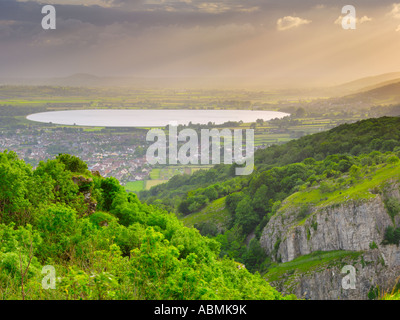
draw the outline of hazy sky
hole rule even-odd
[[[88,73],[101,76],[202,77],[225,77],[306,83],[338,83],[366,76],[400,70],[400,3],[383,0],[360,0],[351,2],[357,9],[357,30],[343,30],[341,26],[341,9],[349,1],[315,0],[223,0],[215,1],[187,0],[0,0],[0,77],[35,77],[66,76],[76,73]],[[41,26],[42,14],[41,9],[44,4],[53,4],[57,11],[57,30],[43,30]]]

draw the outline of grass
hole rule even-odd
[[[180,174],[189,174],[189,175],[199,170],[204,170],[212,168],[212,165],[205,165],[203,166],[168,166],[160,168],[154,168],[150,173],[150,179],[153,180],[162,180],[166,182],[174,176]]]
[[[144,183],[146,184],[145,186],[145,190],[149,190],[151,187],[167,182],[166,180],[148,180]]]
[[[275,264],[270,267],[268,271],[264,276],[267,281],[277,281],[286,276],[294,274],[310,272],[315,272],[321,269],[325,270],[328,266],[332,266],[342,264],[342,260],[345,258],[348,258],[352,260],[357,260],[362,253],[363,252],[358,252],[344,251],[340,250],[338,251],[329,251],[325,252],[321,251],[317,251],[310,254],[299,257],[289,262],[279,264]]]
[[[311,187],[305,190],[295,193],[287,198],[284,204],[280,210],[286,210],[290,207],[297,207],[304,203],[308,203],[317,206],[323,207],[344,202],[348,200],[365,200],[377,197],[372,191],[377,188],[378,188],[386,181],[390,179],[400,180],[400,164],[382,164],[377,166],[377,170],[366,175],[357,180],[349,186],[350,178],[345,180],[342,185],[334,182],[338,180],[332,180],[335,191],[324,193],[317,187]]]
[[[129,192],[138,192],[144,190],[149,190],[151,187],[167,182],[166,180],[139,180],[141,181],[127,182],[125,186],[125,190]]]
[[[93,132],[100,131],[106,128],[104,127],[91,127],[89,128],[84,128],[83,130],[86,132]]]
[[[161,169],[155,168],[150,172],[150,179],[153,180],[160,180],[160,173]]]
[[[145,181],[133,181],[135,182],[130,182],[126,183],[125,188],[128,192],[137,192],[141,191],[145,189]]]
[[[185,226],[191,227],[198,223],[205,222],[209,222],[214,223],[218,225],[223,228],[227,225],[230,217],[230,213],[228,211],[225,207],[225,201],[226,197],[215,200],[210,203],[204,208],[198,212],[185,216],[182,220]]]
[[[385,294],[382,298],[382,300],[400,300],[400,292],[396,292],[398,293],[390,294]]]

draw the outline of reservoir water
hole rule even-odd
[[[93,126],[106,127],[163,127],[171,123],[186,125],[190,122],[194,124],[206,124],[212,122],[218,125],[230,121],[242,121],[246,123],[254,122],[258,119],[262,119],[266,121],[276,118],[281,118],[290,115],[286,113],[273,111],[230,110],[142,110],[100,109],[94,109],[90,110],[78,110],[58,111],[38,113],[27,116],[28,120],[45,123],[50,123],[64,125]]]

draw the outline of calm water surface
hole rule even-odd
[[[228,121],[233,121],[254,122],[258,119],[262,119],[266,121],[276,118],[282,118],[290,114],[272,111],[227,110],[121,110],[117,109],[107,110],[95,110],[79,110],[59,111],[39,113],[29,115],[27,119],[38,122],[66,125],[96,126],[103,127],[163,127],[173,122],[183,125],[187,125],[190,121],[195,124],[207,124],[210,122],[217,124],[222,124]]]

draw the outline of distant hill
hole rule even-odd
[[[400,72],[393,72],[391,73],[382,74],[380,75],[367,77],[359,79],[336,86],[332,88],[338,92],[349,93],[353,92],[358,92],[371,90],[394,82],[400,82]]]
[[[366,103],[373,105],[385,104],[383,105],[400,103],[400,79],[396,79],[398,80],[394,83],[386,84],[369,90],[354,94],[343,97],[349,102]]]
[[[124,87],[147,88],[186,88],[190,87],[197,88],[213,89],[217,88],[222,89],[230,89],[234,88],[243,89],[243,83],[249,84],[247,79],[238,79],[211,77],[137,77],[133,76],[127,77],[105,77],[82,73],[78,73],[65,77],[41,78],[0,78],[0,85],[18,85],[41,86],[57,86],[80,87]],[[294,94],[303,94],[297,90]]]
[[[109,87],[116,86],[120,87],[129,86],[152,86],[153,80],[151,79],[138,78],[110,77],[102,77],[94,75],[82,73],[75,74],[65,77],[43,78],[0,78],[0,85],[4,84],[11,85],[20,85],[41,86],[45,85],[54,86],[85,87]],[[157,81],[153,81],[156,85]]]

